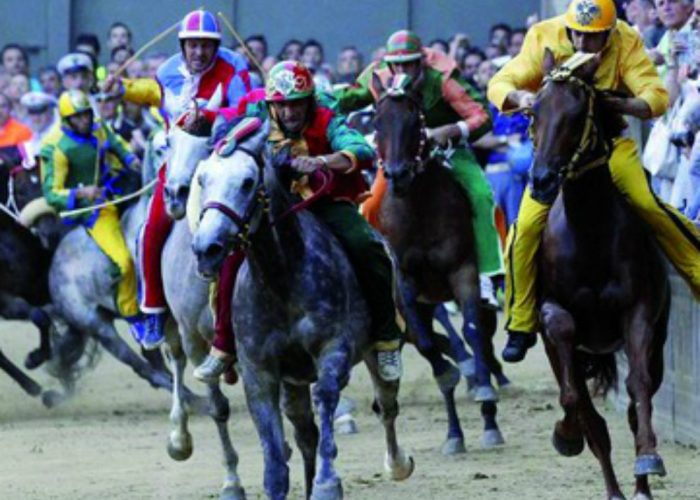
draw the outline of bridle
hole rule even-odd
[[[422,110],[422,105],[415,96],[412,95],[403,88],[397,87],[391,87],[376,101],[376,109],[378,110],[382,102],[388,99],[406,98],[414,104],[418,110],[420,126],[420,136],[418,150],[414,158],[414,167],[416,167],[416,173],[420,173],[424,166],[428,142],[428,138],[426,134],[427,123],[425,114]],[[381,155],[381,151],[377,150],[378,156],[377,162],[379,167],[383,168],[384,163],[384,159]]]
[[[584,128],[579,144],[568,162],[559,172],[559,176],[566,180],[576,180],[584,174],[593,169],[607,164],[611,153],[609,145],[606,141],[600,141],[600,131],[595,119],[595,107],[596,91],[593,86],[572,73],[579,66],[571,67],[565,65],[552,71],[543,80],[544,84],[540,93],[548,83],[562,83],[571,84],[583,90],[586,95],[587,103],[587,110]],[[601,142],[603,147],[600,155],[587,162],[581,162],[587,153],[595,150]],[[534,139],[534,120],[530,127],[530,134]]]
[[[270,213],[270,197],[264,182],[264,171],[265,165],[262,155],[240,145],[234,150],[242,152],[253,158],[256,163],[258,170],[257,185],[259,186],[256,195],[252,199],[241,216],[235,210],[223,202],[211,201],[204,203],[200,215],[200,221],[206,211],[212,209],[220,212],[238,226],[239,230],[235,236],[233,250],[247,250],[250,246],[251,222],[257,211],[261,207],[264,215]],[[323,177],[323,183],[319,189],[315,191],[313,195],[289,208],[275,219],[269,221],[271,227],[275,225],[291,215],[307,208],[332,189],[334,176],[331,170],[319,170]]]

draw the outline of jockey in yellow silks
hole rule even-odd
[[[653,64],[645,52],[642,40],[636,31],[623,21],[618,21],[613,0],[573,0],[564,15],[543,21],[531,27],[526,36],[521,53],[505,65],[492,79],[488,88],[488,99],[501,110],[531,107],[543,79],[543,58],[547,48],[551,50],[558,65],[578,51],[599,54],[601,61],[593,82],[597,89],[626,92],[632,97],[606,97],[610,106],[620,113],[646,119],[660,116],[667,110],[668,96]],[[633,209],[652,229],[660,247],[691,288],[696,297],[700,297],[700,233],[694,225],[673,208],[659,200],[652,191],[644,171],[636,144],[631,138],[617,137],[609,164],[613,182]],[[517,219],[510,231],[506,257],[506,328],[510,334],[502,357],[507,361],[516,362],[523,359],[528,348],[535,344],[539,324],[536,303],[536,257],[551,206],[535,200],[527,188]]]

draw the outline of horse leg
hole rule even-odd
[[[486,362],[492,374],[495,378],[500,388],[505,388],[511,384],[510,380],[505,375],[502,366],[495,354],[493,341],[497,328],[497,312],[487,307],[480,307],[480,320],[481,332],[484,337],[483,345]]]
[[[351,356],[349,347],[342,341],[326,344],[317,361],[318,380],[313,389],[313,400],[318,412],[320,425],[320,439],[318,449],[318,456],[320,460],[314,480],[312,499],[338,499],[343,497],[341,481],[334,467],[334,461],[337,456],[337,448],[334,436],[333,419],[342,388],[346,385],[349,379],[351,364]]]
[[[433,369],[433,374],[444,399],[448,420],[448,431],[446,439],[441,448],[443,455],[452,455],[466,452],[463,433],[456,409],[455,394],[455,388],[459,382],[460,372],[450,363],[443,358],[436,341],[431,339],[429,346],[421,349],[420,344],[416,344],[419,351],[430,363]],[[434,312],[434,306],[430,304],[416,303],[414,308],[419,327],[428,331],[431,338],[435,339],[439,336],[432,329],[432,320]]]
[[[4,292],[0,292],[0,316],[10,320],[25,320],[30,319],[35,326],[39,329],[40,335],[40,343],[39,347],[31,351],[25,359],[25,367],[28,369],[35,369],[51,357],[50,340],[50,333],[52,324],[51,319],[47,313],[41,308],[32,306],[22,298],[14,296]]]
[[[31,396],[36,396],[40,394],[42,390],[41,386],[28,376],[25,374],[6,357],[0,349],[0,370],[5,372],[22,387],[25,392]]]
[[[473,356],[466,348],[462,339],[458,334],[451,322],[446,308],[444,304],[438,304],[435,308],[435,312],[434,317],[444,328],[448,335],[452,356],[469,386],[473,384],[473,379],[475,375],[475,369]]]
[[[621,491],[611,461],[611,442],[609,432],[605,420],[597,411],[592,401],[583,375],[577,371],[575,375],[578,392],[580,396],[578,411],[579,421],[583,429],[589,447],[600,463],[603,472],[607,493],[607,498],[611,500],[623,500],[624,496]]]
[[[226,475],[220,496],[221,500],[241,500],[245,499],[245,492],[241,484],[241,481],[237,471],[238,463],[238,456],[232,444],[227,425],[230,414],[230,407],[229,402],[221,390],[219,382],[208,384],[210,400],[210,415],[213,419],[216,425],[222,447],[224,459],[224,464],[226,468]]]
[[[171,369],[173,377],[172,404],[169,419],[173,426],[168,438],[167,449],[168,454],[173,460],[180,461],[188,459],[191,455],[193,451],[192,437],[187,428],[188,416],[187,412],[184,406],[183,382],[184,372],[186,364],[186,357],[180,345],[176,343],[166,343],[167,348],[166,351],[171,364]]]
[[[92,330],[89,329],[85,331],[95,331],[97,339],[101,345],[117,359],[131,367],[134,372],[142,378],[146,380],[155,388],[161,388],[171,391],[173,387],[171,375],[167,373],[156,371],[145,361],[137,355],[119,335],[111,322],[106,321],[102,321],[98,327]]]
[[[319,432],[314,420],[309,386],[299,386],[283,382],[282,391],[282,407],[285,414],[294,427],[295,432],[294,437],[303,459],[304,463],[305,492],[308,499],[311,495],[316,467],[316,452],[319,440]]]
[[[395,420],[399,412],[398,400],[399,382],[387,382],[378,376],[377,359],[373,356],[366,356],[365,361],[373,383],[375,402],[385,429],[385,436],[387,448],[385,459],[385,471],[394,480],[405,480],[412,474],[415,466],[413,458],[405,453],[398,444],[395,426]]]
[[[279,381],[276,376],[260,366],[249,366],[245,357],[245,351],[240,351],[239,356],[242,375],[248,408],[257,430],[262,447],[264,462],[264,488],[267,495],[270,499],[279,500],[286,498],[289,488],[289,469],[287,463],[287,448],[284,436],[284,430],[279,407],[280,393]],[[330,424],[332,429],[332,411],[330,417]]]
[[[547,301],[542,308],[543,339],[547,356],[560,388],[560,404],[565,414],[564,418],[556,423],[552,438],[552,444],[559,454],[566,456],[575,456],[580,454],[584,447],[583,431],[580,427],[577,414],[578,404],[580,397],[574,378],[574,357],[575,325],[572,316],[557,304]]]
[[[476,372],[475,376],[476,384],[474,400],[478,402],[491,401],[498,401],[498,396],[491,383],[491,372],[486,361],[484,345],[484,336],[481,331],[479,314],[480,308],[480,299],[478,291],[478,278],[475,267],[471,265],[465,265],[448,277],[454,294],[460,305],[463,315],[463,336],[471,348],[474,356]]]
[[[657,441],[652,425],[652,399],[661,384],[663,373],[663,343],[656,340],[654,328],[649,318],[650,314],[646,305],[642,304],[636,307],[632,312],[626,336],[626,350],[629,362],[629,372],[626,382],[628,393],[630,397],[630,407],[627,414],[635,436],[636,458],[635,464],[636,494],[640,498],[651,498],[647,476],[651,474],[663,476],[667,473],[664,464],[656,449]]]

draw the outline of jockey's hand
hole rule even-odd
[[[323,167],[327,164],[323,160],[317,157],[301,156],[300,157],[294,158],[291,163],[291,167],[298,172],[307,174],[315,171]]]
[[[456,126],[452,125],[446,125],[441,127],[431,128],[426,128],[426,134],[427,138],[440,146],[447,146],[449,140],[455,137],[455,130]],[[456,130],[459,136],[459,129]]]
[[[98,198],[102,196],[104,192],[104,188],[97,186],[86,186],[79,188],[76,194],[78,198],[82,199],[86,199],[90,201],[93,201]]]

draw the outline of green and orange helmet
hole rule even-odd
[[[400,30],[391,35],[387,41],[386,54],[383,60],[388,63],[404,63],[418,60],[423,57],[423,48],[422,43],[417,34],[409,30]]]
[[[265,99],[269,102],[279,102],[302,99],[313,95],[315,90],[315,86],[312,74],[306,66],[299,62],[295,61],[282,61],[273,66],[269,73],[265,91]]]

